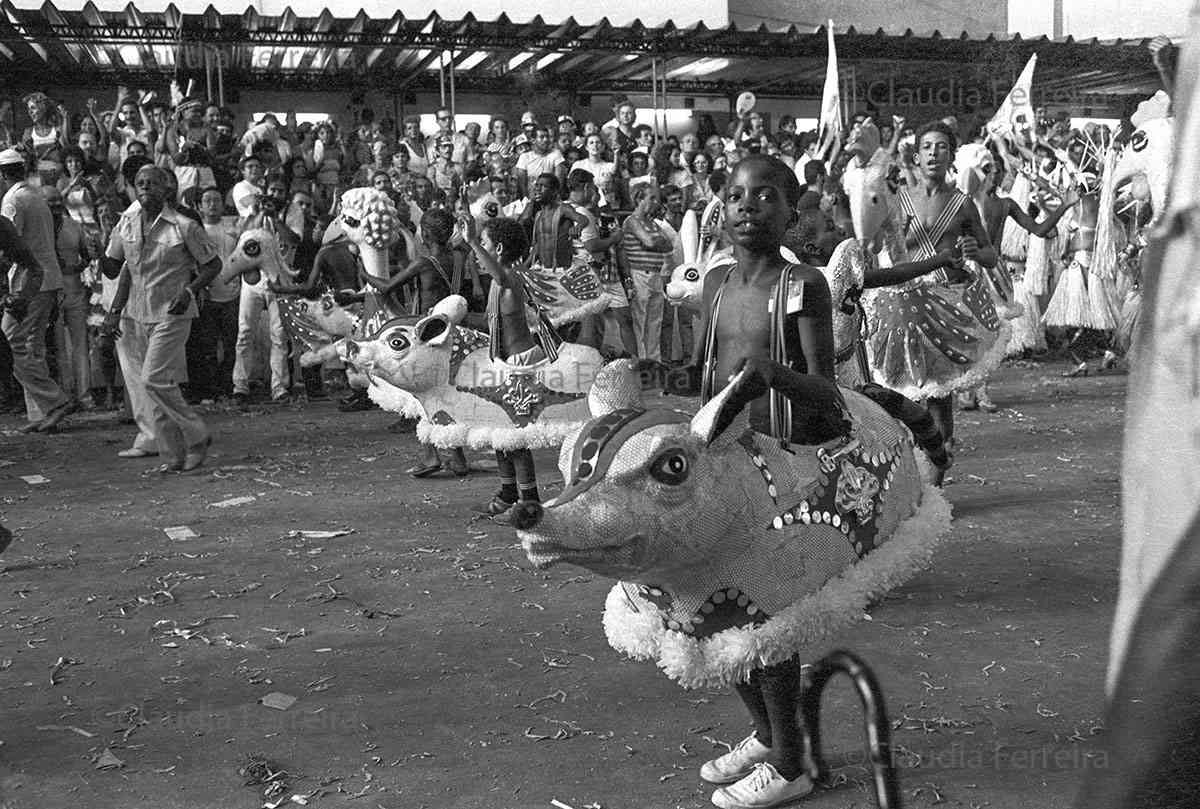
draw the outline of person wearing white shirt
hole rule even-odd
[[[514,171],[520,187],[527,197],[532,195],[532,182],[543,174],[552,174],[558,177],[560,184],[565,183],[566,169],[563,156],[557,149],[553,149],[549,128],[538,124],[534,130],[532,149],[524,153],[518,158]]]
[[[263,193],[264,166],[259,158],[251,156],[243,159],[240,164],[243,179],[234,185],[230,193],[230,197],[239,217],[246,218],[257,212],[259,201]]]

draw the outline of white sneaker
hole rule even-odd
[[[761,743],[755,735],[751,734],[740,742],[728,753],[704,763],[701,768],[700,775],[703,780],[712,784],[731,784],[743,778],[754,770],[755,765],[766,760],[770,752],[770,748]]]
[[[753,771],[744,778],[735,783],[717,790],[712,797],[712,803],[721,809],[768,809],[795,801],[808,795],[813,791],[813,782],[807,774],[803,774],[791,781],[785,780],[770,763],[762,762],[755,765]]]

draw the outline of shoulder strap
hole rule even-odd
[[[714,393],[714,389],[716,362],[716,324],[719,314],[719,309],[723,291],[731,275],[737,267],[736,262],[727,269],[715,295],[711,307],[704,337],[704,362],[702,367],[700,397],[702,403],[706,402],[711,399]]]
[[[448,275],[443,267],[437,259],[431,254],[425,256],[433,265],[440,277],[446,282],[447,286],[451,287],[451,294],[456,294],[456,290],[452,289],[452,280]]]
[[[788,361],[786,341],[787,301],[791,285],[791,278],[795,265],[788,264],[779,278],[774,291],[774,309],[770,323],[770,351],[771,359],[787,368],[791,367]],[[790,440],[791,426],[791,402],[776,389],[770,391],[769,405],[771,432],[776,439],[786,444]]]

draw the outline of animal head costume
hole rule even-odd
[[[279,294],[276,299],[283,325],[290,338],[306,347],[299,360],[303,366],[316,365],[337,357],[337,342],[352,335],[360,319],[359,305],[348,308],[337,304],[332,293],[327,292],[314,300],[297,295]],[[251,228],[241,234],[221,273],[220,279],[226,284],[240,275],[247,283],[257,284],[265,277],[268,282],[289,281],[289,275],[274,231],[267,228]]]
[[[672,305],[698,309],[702,306],[703,281],[708,271],[713,267],[733,261],[729,250],[719,250],[720,235],[724,225],[724,203],[715,197],[707,206],[699,218],[692,209],[685,213],[679,234],[682,246],[684,261],[673,270],[671,278],[665,287],[666,301]]]
[[[607,599],[604,625],[611,646],[637,659],[652,660],[683,687],[718,687],[744,680],[751,670],[811,651],[832,633],[862,618],[865,605],[925,566],[934,545],[949,523],[949,505],[934,488],[922,482],[910,432],[868,398],[815,376],[798,375],[804,395],[789,394],[795,406],[836,418],[837,434],[810,435],[782,450],[779,442],[749,429],[747,405],[771,385],[752,362],[693,417],[673,410],[602,409],[563,444],[559,461],[567,488],[543,506],[527,505],[514,520],[530,562],[541,568],[565,561],[620,580]]]
[[[1130,192],[1134,198],[1151,204],[1153,210],[1152,227],[1160,220],[1166,208],[1169,183],[1172,172],[1174,148],[1174,117],[1160,117],[1142,121],[1121,152],[1113,172],[1113,181],[1117,195],[1121,194],[1122,186],[1128,185]]]
[[[345,361],[371,379],[370,396],[385,409],[421,419],[417,429],[420,440],[441,447],[508,449],[556,447],[589,416],[587,396],[602,367],[603,360],[594,348],[562,342],[555,355],[528,365],[515,365],[491,356],[488,335],[462,326],[467,308],[466,300],[454,294],[436,304],[428,316],[387,320],[370,339],[347,341]],[[640,379],[628,365],[613,365],[609,386],[619,388],[628,403],[640,402]],[[415,409],[411,397],[420,404]]]

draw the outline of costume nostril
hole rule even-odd
[[[535,527],[540,521],[544,512],[542,505],[535,501],[520,501],[513,507],[512,523],[517,530],[528,530]]]

